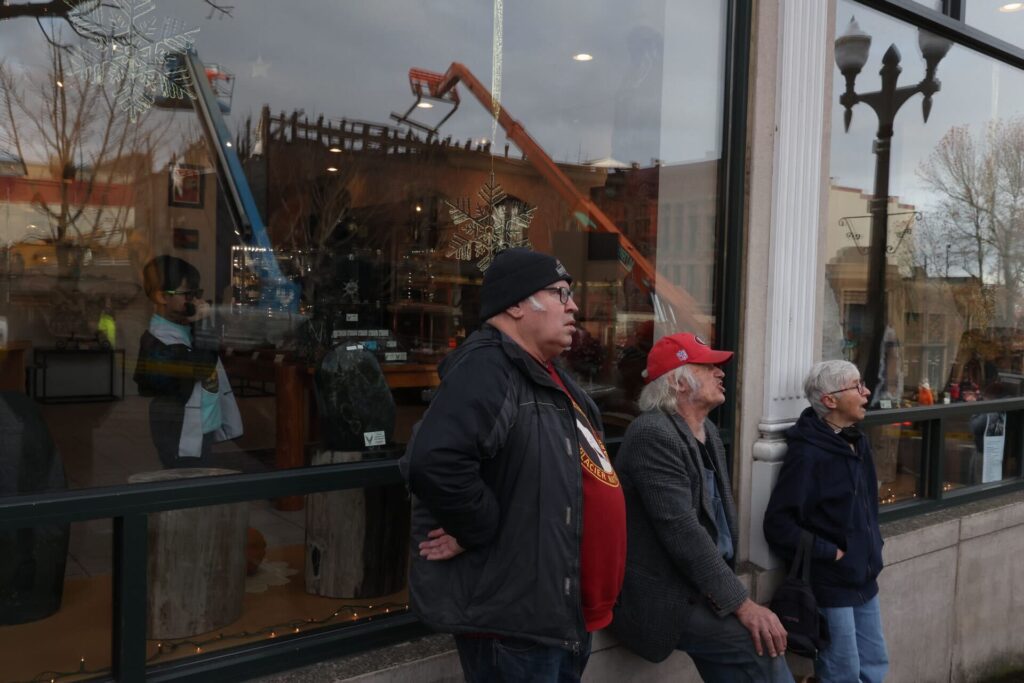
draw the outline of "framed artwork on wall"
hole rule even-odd
[[[204,186],[201,166],[191,164],[175,163],[169,167],[168,182],[168,206],[192,208],[202,208],[204,201]]]

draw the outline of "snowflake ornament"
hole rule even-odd
[[[510,198],[496,181],[492,171],[488,180],[477,193],[482,202],[471,215],[459,206],[446,200],[445,203],[457,231],[449,240],[445,256],[465,261],[475,260],[482,273],[488,268],[494,255],[503,249],[530,245],[525,235],[537,209]]]
[[[186,28],[182,21],[168,17],[161,19],[151,16],[156,8],[155,0],[107,0],[103,2],[72,5],[67,18],[86,41],[70,50],[71,72],[96,84],[108,83],[116,88],[116,100],[120,108],[128,114],[130,121],[134,122],[152,106],[156,98],[175,99],[195,98],[184,63],[179,60],[172,66],[165,65],[168,56],[186,51],[191,48],[199,28]]]

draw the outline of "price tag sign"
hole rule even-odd
[[[346,322],[358,322],[359,318],[358,313],[346,313],[345,318]]]

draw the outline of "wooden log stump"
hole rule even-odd
[[[410,510],[408,496],[404,486],[397,484],[308,495],[306,501],[306,539],[305,584],[307,593],[336,598],[374,598],[398,592],[405,586],[407,577]],[[363,452],[343,451],[322,451],[314,454],[312,464],[317,465],[359,461],[363,456]]]
[[[246,550],[248,519],[248,503],[236,503],[154,513],[148,517],[148,592],[147,637],[151,639],[167,639],[188,637],[220,628],[238,619],[241,615],[246,572]],[[233,470],[210,468],[179,468],[138,474],[129,477],[130,484],[238,473]]]

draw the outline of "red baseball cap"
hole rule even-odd
[[[722,351],[713,349],[699,336],[687,332],[662,337],[653,346],[648,356],[644,382],[650,382],[668,372],[686,364],[699,364],[720,365],[730,360],[734,355],[732,351]]]

